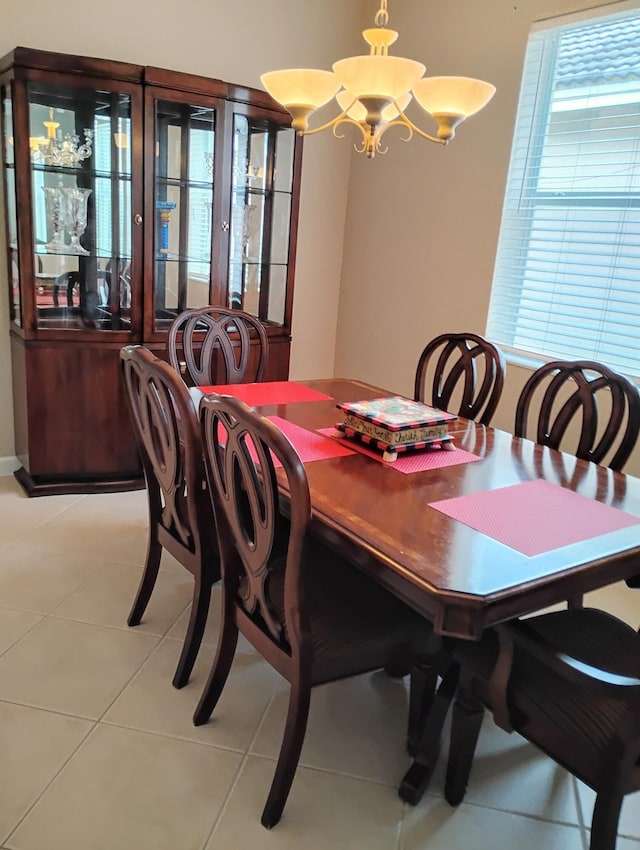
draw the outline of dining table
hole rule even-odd
[[[350,439],[334,427],[342,420],[336,404],[387,397],[396,394],[357,380],[335,378],[199,388],[238,396],[279,425],[300,454],[308,478],[312,508],[311,533],[428,619],[437,635],[477,641],[486,628],[640,574],[640,480],[490,427],[458,417],[449,427],[455,450],[434,449],[403,453],[392,463],[384,461],[380,452]],[[417,802],[433,764],[419,751],[403,784],[403,798]]]

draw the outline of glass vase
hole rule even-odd
[[[43,187],[43,191],[45,195],[45,204],[48,233],[51,234],[51,239],[45,246],[46,251],[54,253],[66,252],[67,248],[63,240],[64,222],[64,209],[62,189],[50,187]]]
[[[83,234],[87,225],[87,204],[91,189],[77,188],[67,188],[62,190],[65,194],[66,206],[66,224],[70,238],[70,244],[69,249],[70,253],[86,255],[90,254],[80,243],[80,238]]]

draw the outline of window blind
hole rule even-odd
[[[640,50],[640,8],[546,28],[531,33],[526,56],[499,239],[487,328],[487,337],[512,349],[550,359],[595,359],[632,376],[640,376]]]

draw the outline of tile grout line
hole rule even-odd
[[[231,795],[238,784],[243,770],[248,760],[251,753],[251,749],[261,730],[266,718],[267,714],[277,696],[274,692],[269,700],[257,724],[255,732],[248,744],[235,775],[223,800],[218,813],[213,822],[210,830],[201,849],[205,850],[212,839],[223,815],[227,808]]]
[[[3,848],[10,841],[12,837],[44,795],[67,767],[72,758],[85,746],[89,738],[94,735],[95,731],[98,726],[98,721],[93,721],[86,718],[79,718],[93,724],[87,731],[83,738],[79,741],[77,745],[63,762],[58,769],[36,797],[5,838],[3,844]]]

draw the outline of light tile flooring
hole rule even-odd
[[[504,734],[486,719],[466,801],[455,811],[441,797],[443,766],[439,764],[430,791],[415,809],[401,803],[396,788],[408,764],[403,738],[407,705],[406,683],[379,673],[321,688],[314,693],[308,732],[298,773],[281,823],[269,833],[258,822],[272,776],[286,710],[287,686],[244,642],[213,720],[198,729],[190,721],[216,646],[218,592],[214,594],[210,625],[190,684],[179,692],[170,683],[187,621],[192,586],[190,576],[165,554],[159,581],[142,626],[129,630],[125,621],[138,582],[146,544],[146,501],[144,492],[26,499],[12,477],[0,478],[0,847],[13,850],[241,850],[252,848],[290,850],[457,850],[463,848],[506,850],[586,850],[593,794],[521,739]],[[640,596],[620,585],[596,595],[596,602],[635,622],[640,620]],[[640,850],[640,810],[637,797],[628,799],[623,812],[618,850]]]

